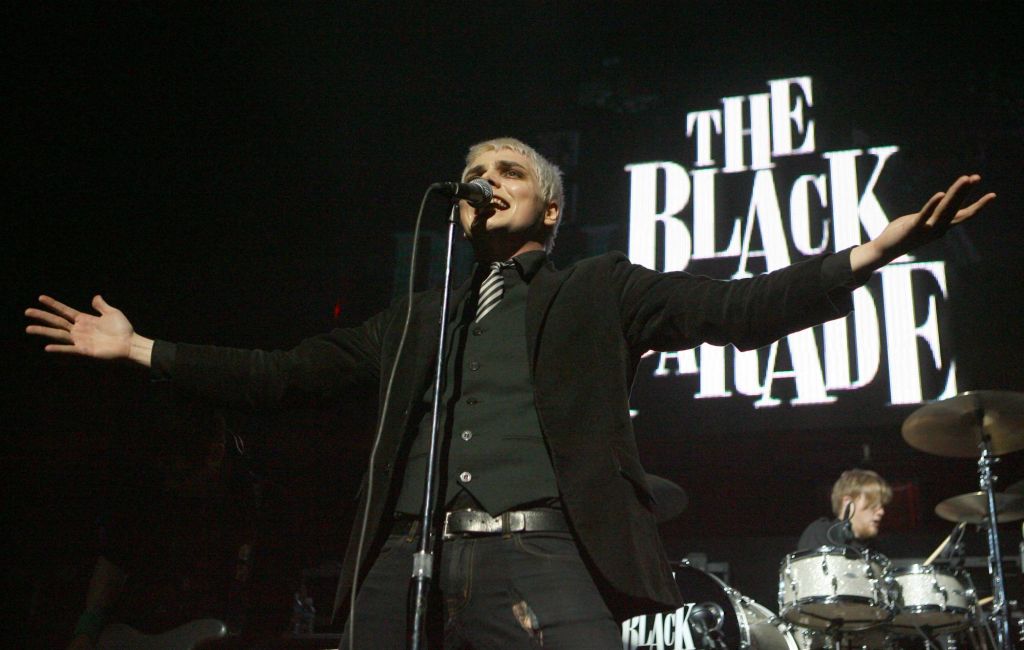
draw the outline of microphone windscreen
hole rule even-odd
[[[485,180],[480,177],[469,182],[469,184],[478,188],[482,196],[482,198],[474,203],[487,204],[493,199],[493,191],[491,185]]]

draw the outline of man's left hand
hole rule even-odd
[[[918,212],[905,215],[891,221],[878,237],[853,249],[850,256],[851,267],[856,275],[863,277],[908,252],[943,235],[949,228],[972,218],[987,204],[997,196],[993,193],[988,193],[968,205],[964,206],[968,193],[982,180],[978,174],[959,177],[946,192],[935,193]]]

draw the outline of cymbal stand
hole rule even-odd
[[[978,398],[974,412],[979,433],[981,453],[978,461],[979,487],[986,494],[988,507],[987,519],[989,554],[989,570],[992,577],[993,599],[992,617],[995,623],[998,646],[1001,650],[1013,650],[1013,643],[1010,633],[1008,604],[1006,600],[1005,583],[997,522],[997,513],[994,492],[994,484],[997,479],[992,470],[993,466],[999,460],[991,454],[991,439],[984,427],[984,407]]]

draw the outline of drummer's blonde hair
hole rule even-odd
[[[843,472],[833,486],[831,497],[832,510],[836,517],[842,517],[843,498],[848,496],[855,500],[861,495],[865,495],[871,503],[888,504],[892,498],[892,490],[888,483],[875,471],[860,469],[852,469]]]

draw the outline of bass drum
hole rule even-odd
[[[728,586],[716,577],[683,563],[673,565],[674,576],[685,601],[684,605],[674,612],[640,616],[627,620],[622,625],[623,650],[694,650],[702,648],[717,648],[763,650],[800,650],[788,627],[771,611]]]

